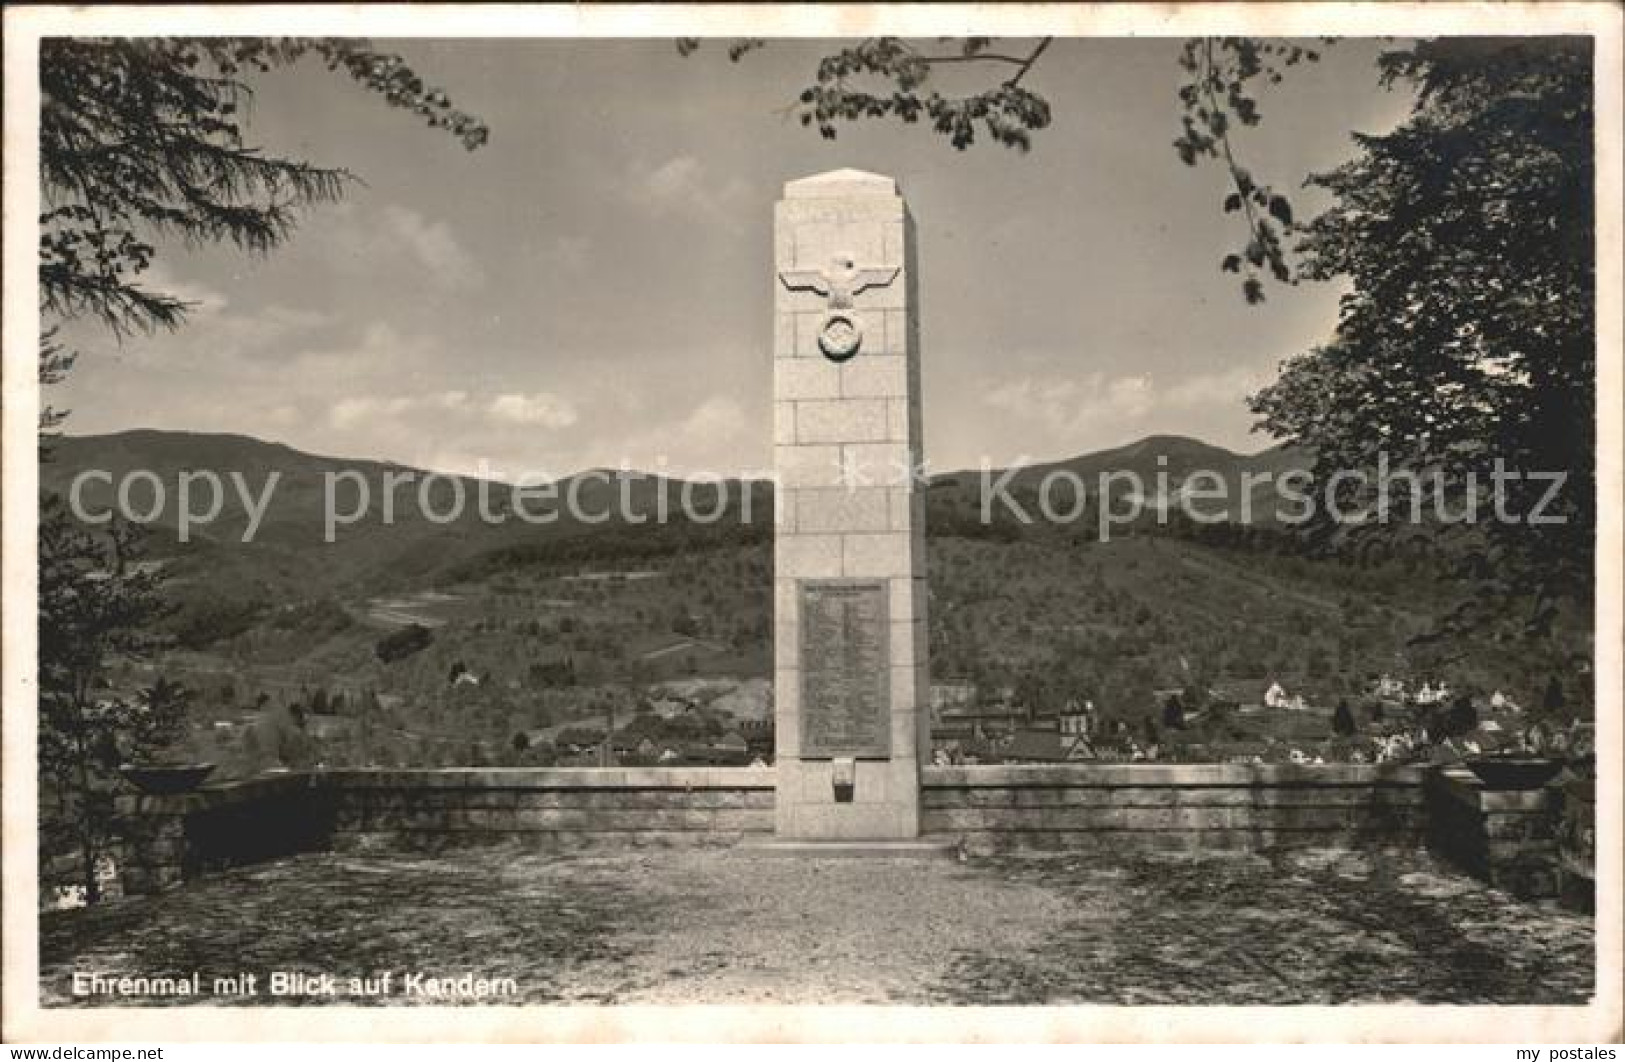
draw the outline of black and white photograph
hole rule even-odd
[[[816,1040],[957,1038],[1612,1042],[1620,1037],[1620,6],[1444,5],[1121,5],[736,7],[12,8],[5,13],[4,676],[5,1031],[8,1042],[316,1037],[625,1040],[657,1008],[722,1008],[673,1037]]]

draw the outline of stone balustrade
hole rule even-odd
[[[1525,899],[1550,898],[1559,894],[1558,859],[1558,834],[1564,795],[1559,785],[1519,790],[1493,790],[1466,768],[1451,766],[1433,772],[1428,781],[1428,829],[1430,846],[1471,874]]]
[[[1472,874],[1527,899],[1557,895],[1562,786],[1516,791],[1491,790],[1464,768],[1373,765],[1066,764],[927,767],[921,770],[921,820],[925,835],[954,841],[969,852],[1034,849],[1267,849],[1285,847],[1432,847]],[[568,852],[601,845],[728,845],[773,832],[775,772],[769,768],[628,768],[345,770],[267,775],[172,796],[122,796],[118,803],[121,841],[115,853],[125,892],[152,893],[213,870],[316,850],[438,850],[507,841]]]
[[[522,838],[528,845],[574,850],[593,844],[672,845],[725,845],[772,829],[774,771],[760,768],[599,768],[335,771],[318,775],[334,810],[333,835],[337,847],[433,850],[456,845]]]
[[[211,870],[272,859],[327,846],[332,835],[332,803],[322,775],[283,772],[204,788],[189,793],[163,796],[121,795],[116,804],[118,841],[114,853],[124,891],[129,895],[154,892]]]
[[[956,837],[970,851],[1070,848],[1255,849],[1289,846],[1418,846],[1424,838],[1425,816],[1422,767],[1376,765],[1074,764],[938,767],[924,771],[922,825],[928,834]]]
[[[211,786],[183,796],[122,796],[120,870],[127,893],[153,892],[211,870],[313,850],[438,850],[506,840],[569,852],[596,845],[727,845],[773,832],[774,771],[769,768],[634,768],[347,770],[278,774]],[[1415,846],[1422,843],[1435,810],[1420,767],[1345,765],[1068,764],[923,767],[920,813],[925,834],[954,840],[973,853],[996,849],[1149,847],[1259,849],[1283,846]]]

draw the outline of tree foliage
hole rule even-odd
[[[1261,302],[1268,282],[1343,281],[1352,284],[1330,343],[1289,360],[1277,381],[1250,400],[1263,429],[1315,452],[1322,480],[1336,469],[1372,469],[1380,451],[1395,470],[1438,476],[1458,502],[1475,478],[1482,493],[1499,459],[1508,470],[1567,475],[1549,524],[1483,519],[1462,544],[1463,569],[1484,603],[1527,594],[1526,632],[1547,633],[1564,601],[1589,600],[1594,532],[1594,351],[1592,58],[1589,38],[1441,38],[1394,47],[1377,61],[1378,83],[1414,87],[1418,96],[1409,120],[1386,136],[1355,135],[1356,158],[1305,183],[1332,194],[1334,206],[1309,221],[1298,217],[1289,198],[1244,165],[1235,143],[1236,131],[1260,124],[1259,89],[1282,83],[1293,68],[1316,62],[1335,39],[1312,42],[1198,36],[1180,47],[1180,132],[1172,144],[1183,163],[1221,165],[1230,185],[1219,206],[1242,221],[1246,242],[1219,265],[1239,276],[1246,301]],[[873,37],[824,57],[792,109],[829,139],[843,120],[929,118],[960,150],[975,142],[979,120],[994,142],[1025,150],[1050,120],[1049,102],[1022,83],[1051,45],[1049,38],[1012,47],[987,38],[940,39],[929,46]],[[949,63],[1010,65],[1009,78],[956,98],[940,94],[931,80],[934,69]],[[1526,516],[1543,502],[1548,482],[1524,476],[1504,481],[1506,511]],[[735,61],[762,44],[744,40],[729,48]],[[1471,601],[1459,617],[1465,625],[1481,621]]]
[[[961,151],[974,143],[979,132],[1001,145],[1024,151],[1030,148],[1032,132],[1048,127],[1052,115],[1047,100],[1021,83],[1049,47],[1052,37],[1022,43],[1019,53],[1006,52],[992,37],[970,37],[940,42],[933,49],[894,37],[874,37],[836,51],[820,59],[812,83],[802,90],[791,110],[802,125],[815,128],[824,139],[836,139],[840,122],[891,118],[911,125],[923,120]],[[933,78],[934,70],[951,64],[1008,69],[1010,74],[981,89],[963,94],[944,93]],[[758,38],[732,42],[728,48],[729,60],[736,61],[764,44]],[[690,55],[701,46],[696,38],[678,40],[679,54]]]
[[[1464,572],[1492,602],[1520,592],[1532,594],[1531,630],[1549,626],[1559,599],[1589,598],[1594,524],[1594,429],[1595,375],[1591,55],[1585,38],[1428,41],[1381,58],[1382,78],[1416,83],[1420,95],[1410,118],[1386,136],[1358,136],[1359,156],[1310,182],[1332,193],[1335,205],[1309,224],[1301,247],[1307,277],[1348,280],[1334,341],[1287,361],[1278,380],[1251,400],[1266,429],[1312,450],[1320,473],[1375,467],[1381,453],[1393,467],[1434,476],[1459,506],[1474,487],[1482,500],[1499,461],[1512,472],[1564,473],[1568,481],[1546,513],[1562,522],[1533,525],[1526,519],[1550,489],[1545,479],[1506,480],[1504,509],[1514,520],[1480,518],[1468,535]]]
[[[168,610],[156,571],[142,565],[136,530],[117,523],[105,534],[92,534],[75,523],[58,497],[43,501],[39,527],[39,749],[40,779],[51,787],[60,821],[68,825],[80,854],[84,885],[91,903],[99,897],[95,867],[112,840],[112,796],[119,764],[163,748],[184,732],[187,693],[164,679],[136,695],[114,688],[108,681],[109,664],[147,659],[159,645],[151,630]]]
[[[244,140],[245,114],[253,96],[249,79],[309,57],[459,140],[471,151],[487,141],[487,128],[421,79],[400,57],[377,51],[364,39],[45,38],[41,43],[39,306],[58,322],[40,332],[38,373],[42,387],[61,381],[77,356],[60,345],[58,323],[77,319],[97,320],[117,335],[179,327],[189,307],[182,300],[141,283],[165,239],[193,245],[224,243],[262,254],[289,237],[303,208],[339,198],[357,178],[346,170],[268,154]],[[151,753],[185,733],[188,691],[163,679],[134,695],[110,683],[112,665],[149,656],[157,643],[152,630],[172,610],[162,595],[159,570],[140,563],[139,530],[117,522],[100,533],[77,525],[56,496],[42,499],[38,546],[39,756],[41,778],[52,786],[58,823],[67,825],[82,856],[82,882],[90,903],[98,899],[97,862],[112,840],[116,767],[126,759]],[[66,413],[45,405],[39,420],[42,461]]]
[[[980,133],[996,143],[1026,152],[1034,134],[1050,126],[1052,111],[1047,97],[1023,84],[1053,43],[1052,36],[1012,43],[989,37],[942,38],[927,45],[892,37],[874,37],[840,49],[820,59],[811,82],[787,110],[826,139],[836,139],[840,123],[891,118],[911,125],[924,119],[959,151],[972,146]],[[1222,269],[1242,276],[1242,292],[1249,303],[1264,301],[1263,275],[1289,283],[1293,278],[1283,238],[1295,229],[1289,198],[1256,180],[1238,158],[1230,137],[1235,127],[1258,125],[1260,114],[1253,87],[1258,81],[1279,84],[1288,68],[1320,59],[1319,51],[1297,43],[1244,37],[1201,38],[1185,41],[1178,64],[1188,77],[1177,91],[1184,113],[1175,151],[1188,166],[1210,159],[1224,163],[1233,190],[1223,200],[1224,211],[1241,213],[1247,228],[1242,250],[1224,257]],[[944,93],[932,73],[947,66],[1009,70],[1008,75],[970,91]],[[734,63],[766,44],[759,38],[730,41],[726,52]],[[700,48],[698,38],[679,39],[677,51],[686,57]]]
[[[1202,37],[1185,41],[1178,64],[1188,77],[1177,93],[1184,111],[1181,134],[1173,145],[1183,163],[1194,166],[1204,159],[1220,162],[1225,167],[1232,189],[1222,201],[1224,213],[1240,212],[1245,221],[1247,238],[1242,251],[1225,256],[1220,268],[1242,276],[1242,291],[1249,304],[1264,301],[1263,272],[1282,283],[1296,282],[1283,239],[1295,230],[1294,214],[1288,197],[1259,182],[1239,160],[1230,135],[1237,125],[1254,127],[1262,120],[1253,86],[1261,79],[1268,84],[1281,84],[1286,69],[1321,58],[1318,51],[1295,43],[1244,37]]]
[[[417,623],[412,623],[381,638],[375,645],[375,654],[380,661],[386,664],[391,664],[416,654],[429,646],[433,641],[433,633],[426,627]]]
[[[338,198],[355,177],[345,169],[271,155],[245,142],[243,124],[252,93],[248,78],[311,57],[434,127],[448,131],[471,150],[485,143],[489,134],[482,122],[454,108],[444,93],[426,84],[400,57],[376,51],[365,40],[260,38],[62,38],[41,41],[40,173],[43,205],[39,271],[42,308],[61,318],[95,317],[118,333],[176,327],[185,317],[185,302],[139,283],[157,253],[157,240],[174,237],[192,245],[225,242],[253,252],[266,252],[290,235],[301,208]]]
[[[77,355],[67,350],[58,340],[59,328],[53,327],[42,330],[39,343],[38,381],[42,389],[62,381],[71,369]],[[38,429],[41,439],[41,456],[44,461],[49,457],[48,442],[60,434],[58,430],[68,415],[68,411],[57,409],[47,404],[42,404],[38,420]]]
[[[1358,727],[1352,711],[1346,699],[1339,699],[1333,714],[1332,727],[1335,734],[1344,737],[1349,737],[1355,734]]]

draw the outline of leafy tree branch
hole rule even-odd
[[[1447,38],[1398,44],[1377,59],[1378,84],[1412,86],[1417,94],[1411,117],[1388,136],[1354,136],[1358,157],[1327,174],[1308,175],[1304,185],[1329,193],[1335,205],[1309,221],[1299,220],[1288,196],[1256,177],[1243,162],[1237,132],[1260,124],[1259,93],[1338,42],[1326,37],[1317,44],[1243,37],[1200,37],[1185,41],[1179,51],[1181,130],[1172,145],[1185,165],[1216,164],[1228,179],[1221,209],[1241,221],[1246,240],[1219,267],[1240,277],[1245,300],[1260,303],[1267,283],[1338,280],[1351,284],[1330,342],[1287,361],[1278,380],[1250,400],[1264,430],[1313,452],[1324,481],[1336,469],[1373,469],[1381,453],[1396,470],[1442,476],[1438,495],[1458,501],[1491,480],[1497,459],[1508,469],[1568,477],[1545,522],[1492,520],[1457,538],[1463,578],[1480,605],[1517,598],[1530,602],[1520,624],[1527,634],[1549,635],[1563,608],[1590,601],[1595,525],[1595,374],[1591,53],[1587,38]],[[1051,46],[1048,37],[1024,51],[977,37],[920,45],[880,36],[823,56],[796,106],[802,123],[833,139],[839,123],[864,119],[928,120],[960,150],[972,145],[983,126],[992,141],[1024,150],[1051,119],[1048,101],[1020,84]],[[979,91],[949,98],[934,87],[932,70],[961,63],[1015,71]],[[1526,477],[1505,483],[1511,509],[1526,515],[1539,506],[1547,482]],[[1484,608],[1468,608],[1461,621],[1490,630]],[[729,49],[734,60],[762,45]],[[1377,533],[1340,531],[1343,540]]]
[[[1248,240],[1240,252],[1227,255],[1221,264],[1224,271],[1243,275],[1243,294],[1249,304],[1264,300],[1263,271],[1280,283],[1295,283],[1281,239],[1296,230],[1290,201],[1267,185],[1259,185],[1249,170],[1238,161],[1232,135],[1236,125],[1255,126],[1262,120],[1251,84],[1261,78],[1269,84],[1281,84],[1286,70],[1301,63],[1319,61],[1320,53],[1298,44],[1234,37],[1202,37],[1185,41],[1178,64],[1189,76],[1178,92],[1184,110],[1181,134],[1173,143],[1182,162],[1193,167],[1207,158],[1223,165],[1232,188],[1222,203],[1225,213],[1242,212]]]
[[[1595,529],[1595,309],[1591,50],[1585,38],[1455,39],[1419,43],[1379,59],[1383,82],[1408,81],[1419,90],[1411,117],[1385,136],[1357,135],[1358,156],[1307,183],[1330,192],[1334,205],[1301,230],[1302,276],[1316,280],[1344,279],[1349,285],[1333,341],[1286,361],[1278,380],[1251,400],[1266,430],[1312,449],[1322,470],[1374,468],[1378,461],[1439,478],[1441,493],[1459,507],[1475,494],[1483,505],[1497,467],[1514,474],[1499,487],[1510,519],[1488,519],[1452,531],[1478,608],[1461,618],[1483,626],[1514,599],[1529,602],[1520,622],[1528,634],[1549,633],[1564,601],[1589,610]],[[1563,476],[1563,487],[1548,500],[1549,476]]]
[[[254,95],[247,79],[309,57],[474,149],[486,143],[488,131],[481,121],[456,109],[443,92],[428,85],[397,56],[375,51],[366,41],[327,39],[118,39],[50,38],[41,43],[40,171],[43,203],[40,265],[41,309],[60,319],[95,317],[118,335],[178,327],[187,314],[186,302],[140,284],[165,237],[193,245],[222,242],[263,254],[289,237],[303,208],[338,199],[357,178],[347,170],[267,154],[244,141],[244,114]]]
[[[348,170],[272,155],[246,141],[244,125],[253,77],[308,57],[475,150],[489,138],[483,122],[456,109],[443,92],[426,84],[400,57],[376,51],[367,41],[324,39],[49,38],[41,42],[40,172],[42,201],[39,271],[41,311],[56,321],[41,332],[37,368],[42,387],[61,382],[77,356],[59,342],[61,322],[96,319],[118,336],[180,327],[189,307],[184,301],[140,282],[166,239],[193,245],[224,243],[263,255],[291,236],[302,209],[340,198],[358,178]],[[114,665],[150,657],[161,644],[151,631],[170,610],[158,568],[141,563],[140,529],[116,521],[105,529],[87,529],[72,518],[59,496],[41,498],[38,540],[39,764],[54,806],[44,809],[41,836],[66,834],[78,856],[80,881],[90,903],[100,898],[99,864],[117,838],[116,771],[121,762],[160,751],[186,732],[187,691],[163,678],[141,691],[118,688]],[[39,418],[42,461],[67,413],[46,405]]]
[[[1052,115],[1047,100],[1020,84],[1049,48],[1053,38],[1042,38],[1023,55],[991,50],[995,40],[981,36],[938,42],[941,50],[929,50],[895,37],[875,37],[840,49],[820,59],[811,85],[802,90],[791,110],[803,126],[815,127],[824,139],[836,139],[839,121],[895,119],[911,125],[926,120],[934,131],[947,137],[956,149],[964,150],[975,142],[979,131],[997,143],[1024,151],[1030,148],[1032,132],[1048,127]],[[945,94],[932,81],[932,68],[950,64],[1015,65],[1014,73],[986,88],[963,95]],[[763,43],[739,41],[729,46],[729,58],[736,61]],[[692,55],[700,43],[692,38],[677,41],[679,54]]]
[[[1042,37],[1024,51],[996,50],[994,38],[972,37],[938,40],[932,49],[894,37],[876,37],[840,49],[820,59],[812,82],[786,111],[827,139],[836,139],[840,122],[891,118],[911,125],[923,119],[961,151],[975,144],[979,130],[994,142],[1023,151],[1030,150],[1033,134],[1048,127],[1052,118],[1049,100],[1021,84],[1053,44],[1053,37]],[[1212,159],[1224,165],[1232,190],[1222,202],[1225,212],[1242,212],[1247,236],[1242,249],[1223,258],[1222,269],[1242,275],[1242,292],[1249,303],[1263,302],[1265,273],[1282,283],[1295,283],[1282,238],[1295,231],[1290,200],[1266,185],[1260,185],[1238,158],[1232,135],[1234,127],[1257,125],[1261,117],[1251,85],[1258,79],[1278,85],[1289,68],[1321,58],[1318,51],[1297,44],[1239,37],[1201,38],[1185,41],[1179,61],[1189,78],[1178,91],[1184,111],[1181,134],[1173,144],[1180,158],[1189,165]],[[956,95],[940,92],[930,77],[934,67],[981,63],[1016,67],[1011,75],[977,91]],[[765,46],[759,38],[733,40],[726,49],[731,62]],[[686,37],[676,44],[680,55],[693,55],[702,42]]]

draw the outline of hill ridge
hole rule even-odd
[[[299,459],[318,463],[380,466],[477,482],[481,478],[464,472],[432,468],[386,457],[319,453],[279,440],[261,438],[247,433],[141,427],[101,433],[63,433],[53,442],[57,452],[122,441],[173,445],[182,440],[215,443],[224,441],[237,448],[246,445],[275,450]],[[1109,458],[1128,459],[1170,448],[1219,455],[1228,464],[1253,465],[1268,457],[1294,450],[1289,442],[1276,442],[1254,453],[1243,453],[1191,436],[1175,433],[1153,433],[1119,445],[1034,461],[1018,466],[1007,465],[988,469],[994,475],[1017,469],[1025,476],[1033,470],[1095,465]],[[559,476],[551,482],[562,484],[585,476],[616,475],[622,470],[596,464]],[[629,474],[641,478],[682,484],[684,478],[631,468]],[[983,473],[981,468],[959,468],[933,473],[931,477],[944,479]],[[765,483],[734,474],[721,480],[728,483]],[[510,489],[514,484],[496,477],[484,481]],[[199,462],[188,467],[208,467]]]

